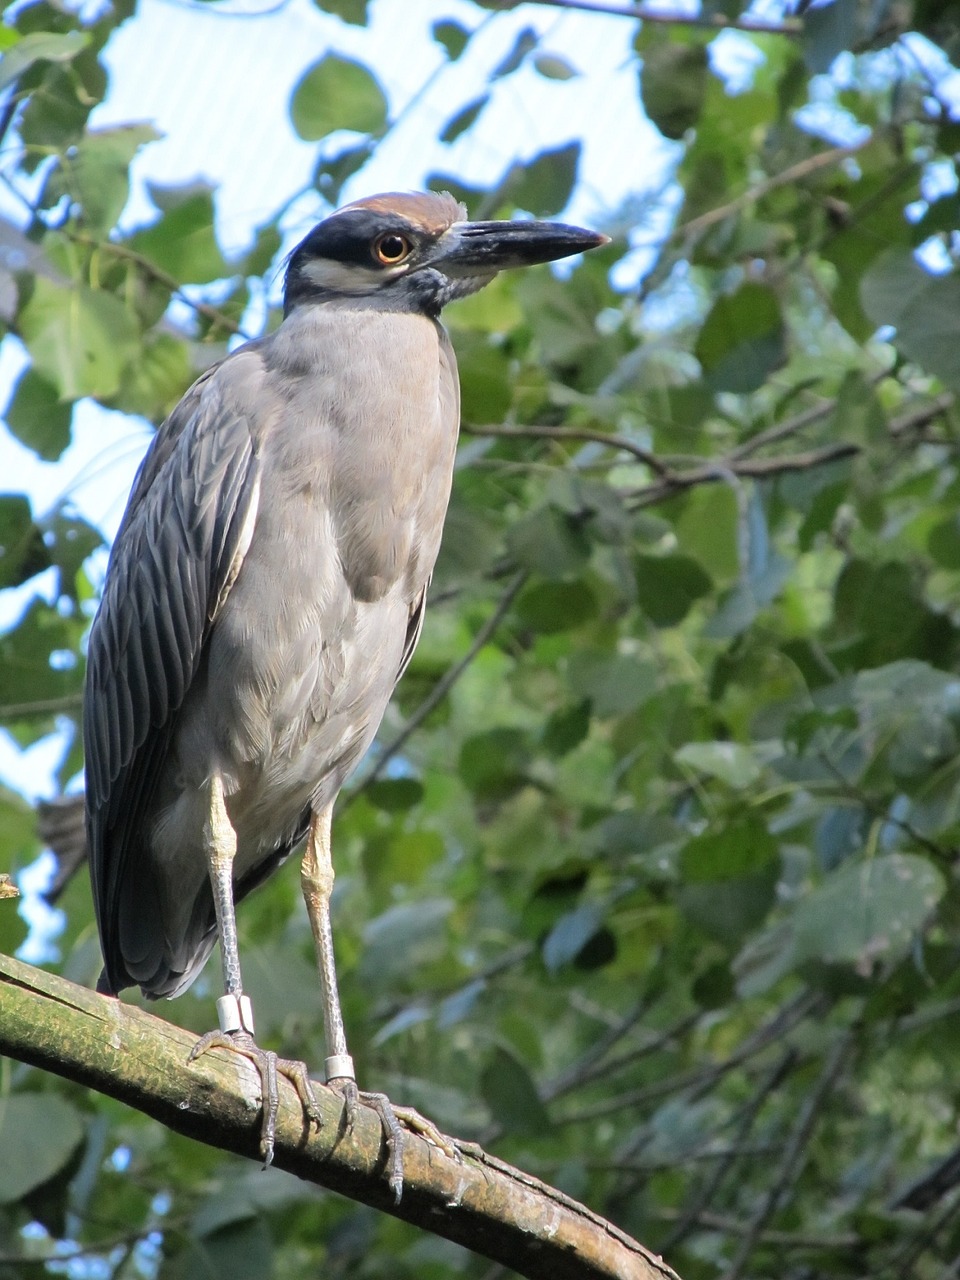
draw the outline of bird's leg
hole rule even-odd
[[[365,1101],[376,1111],[381,1121],[388,1153],[387,1174],[397,1203],[401,1200],[403,1182],[403,1155],[405,1136],[401,1121],[411,1130],[421,1134],[451,1157],[458,1158],[455,1147],[433,1124],[411,1108],[394,1106],[385,1094],[358,1091],[353,1062],[347,1047],[337,983],[330,913],[330,902],[334,881],[330,840],[332,805],[312,814],[306,848],[301,867],[301,884],[314,938],[321,984],[326,1054],[325,1075],[327,1084],[341,1093],[345,1101],[348,1126],[354,1123],[358,1101]]]
[[[217,1002],[219,1029],[202,1036],[189,1055],[191,1062],[212,1047],[228,1048],[251,1060],[260,1073],[262,1102],[261,1154],[266,1166],[272,1162],[279,1100],[277,1073],[287,1076],[295,1086],[308,1118],[320,1124],[320,1113],[305,1064],[280,1058],[272,1051],[264,1051],[255,1043],[252,1004],[242,989],[233,887],[233,864],[237,846],[236,835],[227,813],[221,776],[216,772],[211,779],[208,818],[203,832],[213,895],[222,962],[225,994]]]

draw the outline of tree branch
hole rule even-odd
[[[280,1168],[440,1235],[514,1269],[523,1276],[556,1280],[677,1280],[676,1274],[657,1257],[614,1226],[551,1187],[494,1158],[472,1144],[460,1144],[464,1159],[459,1163],[413,1134],[406,1139],[404,1199],[396,1207],[384,1175],[380,1121],[365,1107],[352,1131],[342,1131],[343,1102],[332,1090],[316,1087],[324,1122],[318,1133],[308,1129],[292,1086],[281,1084],[275,1164]],[[135,1007],[95,993],[9,957],[0,957],[0,1052],[118,1099],[182,1134],[229,1152],[257,1159],[260,1122],[259,1081],[254,1067],[235,1055],[215,1050],[190,1065],[186,1059],[196,1037]]]
[[[624,495],[638,508],[654,505],[681,491],[703,484],[725,480],[731,475],[739,477],[763,478],[815,468],[829,463],[860,454],[862,447],[853,443],[840,443],[798,454],[760,459],[748,458],[737,461],[721,458],[713,462],[684,471],[673,472],[648,485],[628,491]]]
[[[616,450],[627,452],[646,465],[657,474],[665,477],[671,474],[667,465],[648,449],[621,435],[590,429],[559,427],[532,424],[521,426],[474,425],[463,423],[460,428],[464,433],[483,438],[549,439],[563,443],[595,442]]]
[[[731,29],[752,33],[777,34],[796,38],[802,35],[804,27],[801,20],[787,18],[779,22],[775,22],[747,17],[734,19],[721,14],[711,15],[699,15],[665,11],[640,4],[622,4],[608,3],[603,0],[535,0],[536,3],[569,10],[606,14],[653,23],[712,29],[717,31]],[[517,0],[503,0],[497,8],[508,9],[516,7]]]

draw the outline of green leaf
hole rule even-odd
[[[576,628],[596,616],[598,608],[596,596],[592,589],[584,581],[562,582],[536,582],[527,586],[518,598],[514,607],[516,614],[524,625],[541,634],[551,634]]]
[[[86,625],[63,617],[43,601],[35,599],[15,628],[0,637],[0,705],[26,703],[60,697],[79,692],[82,684],[82,668],[77,656],[80,633]],[[52,664],[53,654],[72,655],[71,662]]]
[[[442,859],[445,847],[442,838],[436,831],[420,829],[394,834],[385,839],[367,841],[364,852],[364,864],[368,883],[379,888],[387,895],[394,895],[397,885],[412,885],[422,882],[430,868]]]
[[[439,134],[439,141],[448,144],[453,142],[473,125],[488,102],[490,94],[485,93],[470,101],[467,105],[462,108],[448,121]]]
[[[347,23],[358,26],[368,26],[368,0],[314,0],[318,8],[325,12],[331,13],[337,16]]]
[[[588,734],[590,723],[590,704],[588,700],[583,700],[571,706],[563,708],[551,714],[544,727],[541,739],[544,749],[553,756],[561,757],[581,743]]]
[[[550,54],[539,54],[533,59],[533,64],[537,72],[542,76],[551,80],[564,81],[577,77],[580,73],[565,59],[559,56]]]
[[[513,393],[509,362],[502,346],[493,344],[486,333],[467,330],[457,333],[455,344],[457,352],[461,389],[461,410],[463,420],[476,423],[501,422],[510,408]],[[453,310],[454,323],[457,312]]]
[[[548,970],[553,973],[557,972],[561,967],[574,961],[600,930],[604,922],[604,913],[599,904],[592,902],[585,902],[561,916],[551,929],[542,945],[543,960]]]
[[[501,799],[512,794],[526,784],[529,758],[525,736],[519,729],[498,728],[470,737],[464,742],[460,754],[458,770],[463,781],[481,800]]]
[[[123,126],[85,133],[77,145],[64,155],[45,192],[45,198],[52,195],[54,203],[63,193],[79,203],[82,222],[104,236],[115,225],[127,202],[129,194],[129,170],[132,159],[144,144],[161,138],[161,134],[149,124]]]
[[[13,434],[46,461],[56,461],[70,444],[73,404],[60,400],[56,386],[40,374],[35,367],[31,366],[22,374],[15,387],[12,399],[5,415],[5,421]]]
[[[627,655],[602,653],[584,650],[573,654],[569,661],[569,683],[574,694],[589,699],[594,714],[600,717],[624,715],[636,709],[649,699],[656,689],[656,670],[652,665]]]
[[[72,511],[66,504],[62,504],[42,520],[41,525],[47,552],[52,563],[56,565],[59,571],[58,593],[78,600],[77,577],[83,564],[92,553],[103,544],[103,538],[99,531]]]
[[[195,372],[191,365],[189,347],[186,342],[170,333],[160,332],[146,335],[137,359],[126,366],[117,397],[117,407],[126,412],[139,414],[158,423],[169,414],[194,379]]]
[[[525,1135],[542,1133],[549,1128],[549,1116],[540,1100],[534,1083],[528,1071],[513,1054],[498,1046],[494,1049],[481,1074],[480,1089],[493,1119],[510,1134]]]
[[[771,373],[782,365],[786,357],[785,333],[778,298],[769,286],[749,281],[740,286],[733,294],[722,296],[716,301],[703,324],[695,346],[695,353],[702,366],[708,383],[713,389],[745,393],[757,390]]]
[[[62,34],[50,32],[32,32],[21,37],[15,44],[4,51],[3,62],[0,68],[0,92],[18,80],[29,67],[38,62],[68,62],[89,45],[91,37],[87,32],[69,31]]]
[[[38,373],[56,388],[61,401],[75,400],[87,395],[108,399],[117,391],[124,366],[136,349],[137,331],[133,317],[121,301],[112,294],[94,290],[84,285],[62,286],[44,277],[35,279],[33,294],[20,315],[21,333]]]
[[[539,39],[536,30],[528,25],[519,32],[510,51],[494,70],[490,78],[494,80],[508,76],[517,70],[530,52],[537,47]]]
[[[866,273],[861,283],[861,299],[867,315],[878,325],[893,325],[896,329],[895,345],[906,356],[954,388],[960,388],[960,273],[934,276],[922,268],[906,250],[894,249],[883,254]]]
[[[817,960],[828,963],[850,963],[867,972],[879,961],[903,956],[947,888],[943,876],[927,859],[914,855],[895,853],[865,861],[844,863],[799,903],[792,919],[794,961]]]
[[[762,769],[753,752],[738,743],[723,741],[688,743],[674,753],[674,759],[678,764],[719,779],[731,787],[739,789],[750,786],[760,776]]]
[[[548,579],[559,579],[578,572],[583,566],[589,554],[589,545],[578,523],[552,507],[543,507],[527,516],[510,527],[506,537],[507,547],[519,567],[532,569]]]
[[[703,45],[657,41],[644,52],[640,82],[642,103],[647,116],[666,138],[677,140],[698,123],[705,99],[708,73],[707,50]]]
[[[709,576],[698,561],[684,555],[649,556],[640,554],[634,561],[638,604],[656,626],[674,626],[683,620],[696,600],[709,593],[713,585]]]
[[[66,1099],[50,1092],[9,1094],[0,1099],[0,1149],[17,1156],[0,1162],[0,1204],[12,1204],[53,1177],[67,1163],[82,1140],[84,1129],[80,1114]]]
[[[934,561],[942,567],[952,570],[960,569],[960,517],[951,515],[940,521],[930,529],[927,539],[927,549]]]
[[[362,133],[374,133],[383,128],[387,120],[387,103],[379,82],[366,66],[330,53],[309,67],[295,86],[290,105],[291,120],[298,135],[308,141],[318,141],[339,130],[349,130]]]
[[[737,942],[764,919],[775,902],[777,884],[780,874],[780,861],[777,843],[759,820],[748,818],[730,822],[726,827],[697,836],[687,842],[680,854],[680,867],[683,883],[678,895],[678,902],[684,914],[708,934],[729,945]]]
[[[183,1247],[166,1252],[160,1274],[160,1280],[256,1280],[274,1274],[274,1248],[269,1228],[264,1220],[258,1217],[236,1222],[221,1230],[202,1236],[177,1236]]]
[[[366,138],[357,145],[349,146],[331,156],[322,155],[315,170],[314,181],[319,191],[332,203],[338,202],[344,185],[353,175],[361,170],[374,151],[374,146],[371,138]]]
[[[374,806],[388,813],[406,812],[421,802],[424,795],[424,788],[422,783],[413,778],[381,779],[369,785],[365,790],[366,797]]]
[[[457,60],[464,51],[472,33],[464,26],[454,20],[440,20],[433,23],[431,30],[434,40],[442,46],[451,62]]]
[[[34,524],[29,501],[24,495],[0,495],[0,589],[19,585],[49,566],[50,560],[40,529]]]
[[[552,217],[561,211],[569,201],[576,183],[582,143],[574,141],[554,149],[542,152],[529,162],[517,162],[511,166],[498,189],[498,201],[508,201],[540,218]]]
[[[159,221],[133,236],[129,242],[132,249],[149,259],[179,282],[204,283],[223,278],[231,274],[218,245],[215,233],[215,215],[211,189],[205,186],[163,187],[151,184],[149,189],[152,200],[163,213]]]

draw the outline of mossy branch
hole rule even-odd
[[[560,1192],[466,1143],[459,1163],[418,1137],[409,1135],[405,1155],[405,1185],[401,1204],[395,1206],[383,1172],[384,1156],[379,1119],[365,1107],[352,1131],[344,1131],[342,1098],[320,1085],[316,1090],[324,1121],[319,1130],[307,1127],[293,1087],[282,1080],[275,1160],[277,1167],[438,1234],[505,1265],[524,1276],[568,1280],[675,1280],[675,1273],[657,1257],[609,1223]],[[227,1151],[257,1160],[260,1123],[259,1079],[253,1065],[219,1049],[188,1065],[193,1035],[136,1007],[100,995],[14,959],[0,956],[0,1052],[124,1102],[180,1133]]]

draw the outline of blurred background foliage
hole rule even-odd
[[[959,1274],[960,840],[960,413],[960,276],[957,272],[960,4],[847,0],[788,7],[705,0],[678,24],[625,11],[642,109],[675,150],[662,190],[604,210],[611,243],[561,278],[545,269],[505,277],[447,315],[462,366],[464,438],[426,632],[370,758],[338,807],[335,918],[345,1012],[361,1079],[583,1199],[659,1252],[688,1280],[713,1277],[951,1277]],[[250,322],[251,282],[275,271],[281,209],[240,259],[223,255],[210,188],[153,189],[153,224],[119,231],[133,157],[156,136],[151,126],[86,127],[108,84],[100,55],[134,2],[87,7],[42,0],[9,8],[0,29],[2,180],[25,206],[0,216],[0,319],[30,353],[5,411],[6,427],[42,459],[58,458],[70,440],[73,403],[85,398],[159,422],[198,373]],[[368,1210],[177,1137],[114,1103],[7,1061],[0,1090],[0,1276],[153,1277],[493,1277],[502,1270]],[[97,595],[100,535],[69,503],[37,512],[10,476],[0,502],[0,587],[18,588],[55,566],[54,598],[37,593],[0,638],[0,716],[21,746],[72,725],[59,775],[64,786],[81,768],[77,733],[84,639]],[[289,868],[241,911],[242,951],[262,1042],[317,1065],[323,1053],[309,928]],[[376,69],[331,48],[304,73],[288,103],[293,130],[318,147],[316,213],[352,192],[394,121]],[[453,171],[433,175],[477,216],[561,215],[577,188],[580,141],[575,137],[479,189]],[[524,65],[561,84],[578,74],[527,27],[480,96],[453,102],[438,137],[450,143],[482,118],[494,82]],[[100,963],[84,874],[65,889],[59,969],[90,984]],[[30,806],[11,790],[0,795],[1,868],[16,872],[39,854]],[[215,969],[163,1014],[199,1032],[211,1026]],[[494,3],[466,23],[437,7],[432,36],[455,63]],[[716,64],[715,41],[733,30],[750,52],[750,75],[735,86]],[[366,0],[331,0],[319,6],[355,27],[368,21]],[[27,925],[3,902],[0,948],[15,951]],[[636,139],[610,139],[632,164]]]

